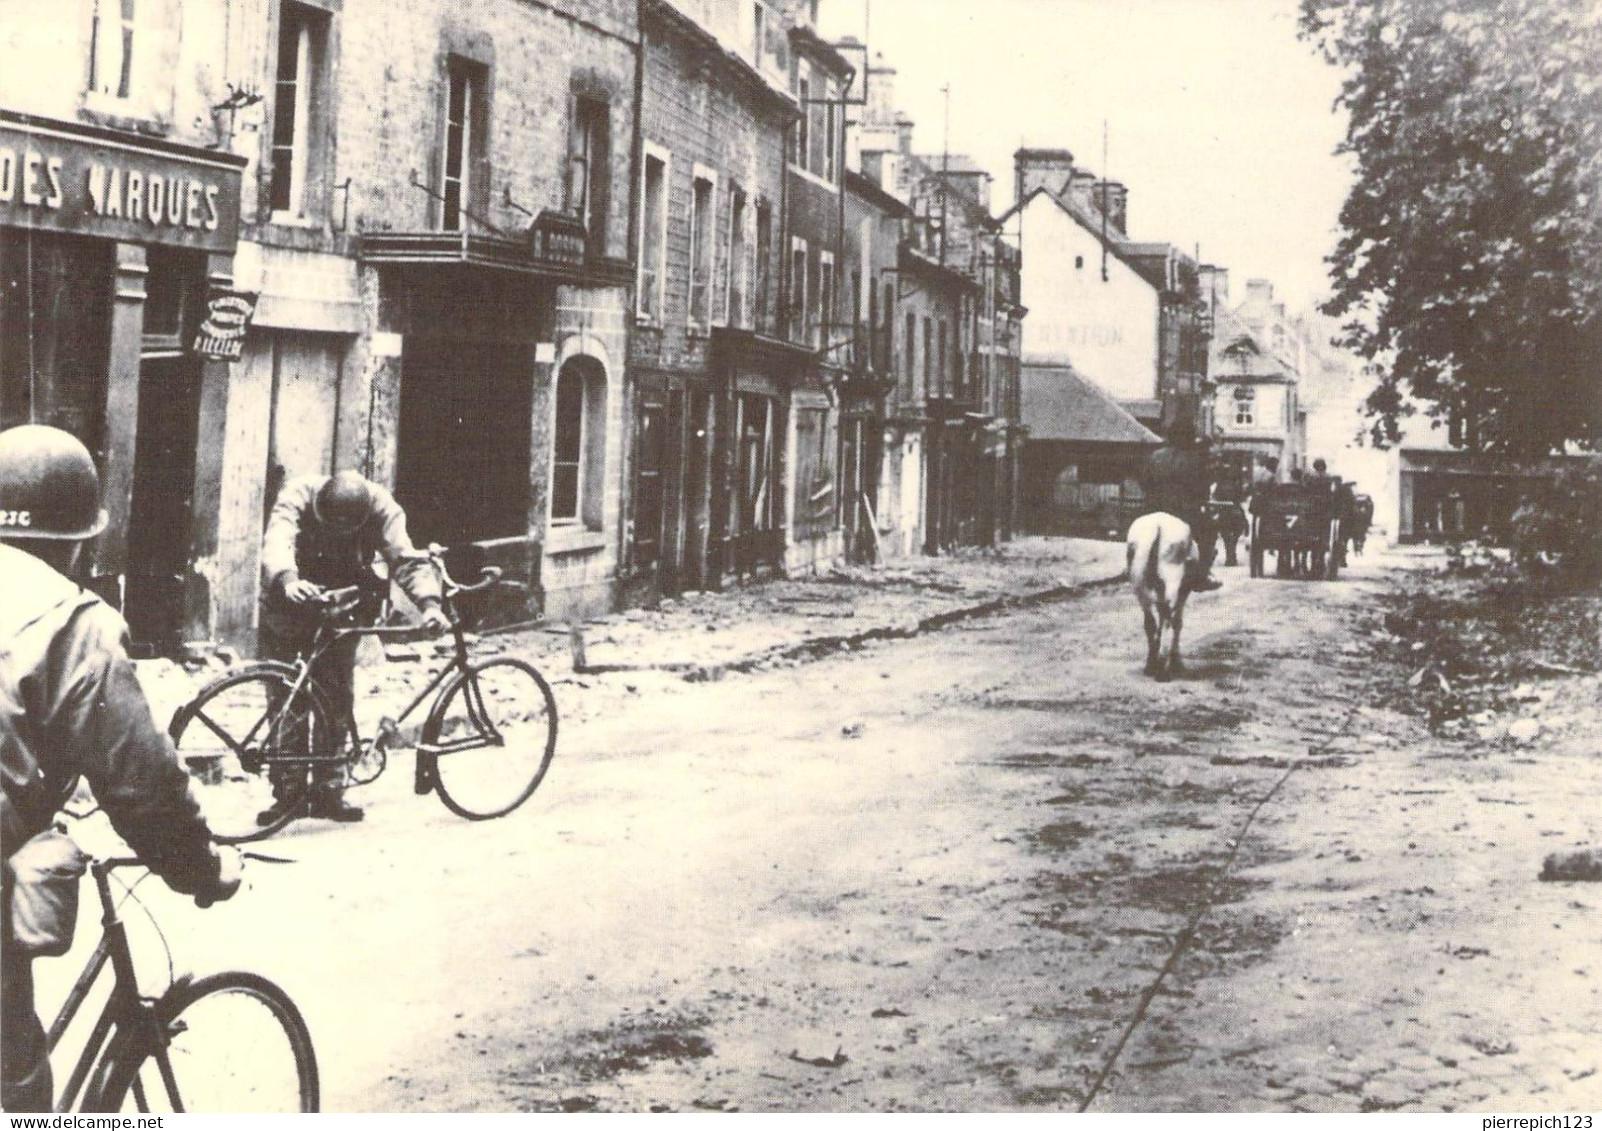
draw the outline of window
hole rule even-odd
[[[668,163],[666,154],[647,145],[643,173],[641,230],[642,241],[638,273],[637,298],[637,315],[661,321],[665,270],[667,186]]]
[[[1084,255],[1075,255],[1075,269],[1083,269],[1084,265]]]
[[[482,110],[484,71],[466,59],[452,56],[448,61],[444,135],[442,139],[440,196],[441,200],[440,227],[447,232],[463,230],[473,190],[472,167],[482,148],[481,130],[476,128]]]
[[[597,254],[605,254],[610,171],[610,124],[608,103],[601,99],[581,97],[574,100],[570,136],[570,151],[567,193],[567,212],[579,218],[588,234],[590,250]]]
[[[792,159],[793,163],[804,168],[807,167],[810,148],[810,80],[806,76],[798,79],[797,97],[801,113],[795,127],[795,145]]]
[[[723,308],[725,323],[732,326],[746,325],[746,297],[749,269],[746,233],[747,205],[745,193],[736,187],[731,193],[728,248],[728,258]]]
[[[689,322],[692,327],[705,328],[709,326],[714,256],[715,180],[698,168],[693,183],[690,223],[690,269]]]
[[[555,393],[550,518],[552,525],[580,525],[591,530],[602,530],[603,516],[605,445],[606,383],[603,369],[591,358],[579,357],[565,363],[558,376]]]
[[[828,100],[831,95],[827,82],[819,82],[809,104],[802,105],[803,120],[809,123],[807,128],[809,147],[804,154],[802,163],[808,171],[822,176],[825,170],[825,153],[828,143],[829,128],[827,110],[831,104]]]
[[[316,11],[285,1],[281,13],[272,123],[270,208],[276,219],[300,218],[308,214],[308,187],[312,173],[314,115],[323,97],[320,72],[326,35],[324,22]]]
[[[791,251],[789,311],[789,330],[791,338],[797,340],[804,338],[807,334],[808,290],[808,248],[805,240],[793,237]]]
[[[948,324],[943,320],[938,323],[938,336],[936,377],[940,392],[945,393],[950,387],[948,368]]]
[[[1252,426],[1255,422],[1255,389],[1250,386],[1237,386],[1233,393],[1235,404],[1234,423],[1238,426]]]
[[[759,329],[771,329],[770,310],[773,294],[773,235],[772,230],[773,212],[771,203],[765,199],[759,199],[756,209],[756,289],[754,297],[753,321]]]
[[[92,93],[123,99],[131,97],[133,83],[135,37],[138,0],[95,0],[91,36],[90,73],[90,89]]]
[[[833,184],[837,176],[837,165],[839,104],[832,100],[823,108],[825,117],[824,150],[821,172],[825,179]]]
[[[915,388],[916,366],[917,319],[914,313],[906,313],[903,345],[906,383],[909,394],[913,393]]]
[[[933,331],[933,321],[928,315],[923,318],[923,383],[924,395],[927,396],[934,390],[931,381],[934,352]]]
[[[829,331],[836,321],[835,297],[836,279],[834,258],[830,252],[819,252],[818,285],[815,289],[817,302],[816,311],[812,319],[813,329],[812,343],[816,346],[829,344]]]

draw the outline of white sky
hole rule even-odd
[[[820,0],[820,28],[828,37],[863,36],[864,3],[871,2],[870,47],[897,69],[896,102],[917,124],[914,146],[921,153],[940,152],[945,83],[951,83],[951,145],[991,170],[994,211],[1001,212],[1013,199],[1012,152],[1021,145],[1070,148],[1079,164],[1102,173],[1102,122],[1108,121],[1110,175],[1129,185],[1129,232],[1135,240],[1166,240],[1230,269],[1231,301],[1243,301],[1247,277],[1268,277],[1293,310],[1322,297],[1327,291],[1325,256],[1333,249],[1338,211],[1351,181],[1348,162],[1332,155],[1345,127],[1332,108],[1340,77],[1296,37],[1296,0]]]

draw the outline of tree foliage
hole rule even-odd
[[[1342,236],[1330,261],[1333,290],[1326,312],[1347,319],[1348,341],[1366,356],[1388,362],[1388,374],[1369,402],[1380,435],[1394,436],[1410,399],[1467,425],[1467,436],[1488,450],[1535,457],[1575,441],[1595,447],[1602,438],[1602,0],[1301,0],[1301,33],[1347,74],[1339,100],[1350,116],[1343,152],[1354,156],[1358,178],[1341,212]]]

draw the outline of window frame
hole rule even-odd
[[[838,306],[838,276],[834,253],[821,248],[818,254],[817,284],[815,288],[817,301],[817,312],[814,321],[814,334],[812,340],[815,347],[827,347],[830,343],[829,339],[830,329],[834,322],[834,308]]]
[[[689,202],[689,247],[686,322],[692,331],[709,332],[713,319],[713,306],[717,261],[718,210],[717,205],[718,172],[696,162],[693,169]],[[697,293],[702,296],[703,310],[697,311]],[[705,189],[705,216],[701,213],[703,185]],[[698,282],[698,276],[704,268],[704,276]]]
[[[554,531],[602,532],[605,527],[604,477],[606,454],[606,428],[608,377],[603,367],[592,357],[577,355],[566,359],[557,367],[551,394],[551,442],[550,487],[547,500],[547,524]],[[577,461],[560,459],[566,436],[563,427],[562,401],[564,388],[576,382],[578,401],[578,456]],[[573,473],[573,496],[571,513],[558,514],[558,469],[571,466]]]
[[[611,105],[609,100],[596,94],[575,94],[571,101],[569,131],[568,174],[564,188],[566,210],[584,225],[589,251],[604,256],[607,246],[607,230],[610,211],[611,145]],[[574,206],[575,165],[582,166],[582,201]]]
[[[745,326],[750,280],[749,262],[751,253],[746,231],[749,221],[749,199],[743,188],[736,182],[729,185],[729,210],[727,228],[727,243],[728,249],[722,283],[722,325],[737,327]],[[736,274],[739,278],[739,288],[735,286]]]
[[[485,66],[466,56],[450,53],[446,58],[445,76],[439,145],[439,231],[465,233],[467,223],[471,221],[472,194],[476,187],[472,169],[482,142],[474,128],[475,117],[483,111],[482,101],[487,97],[487,75]],[[452,132],[454,126],[459,139],[456,145],[456,176],[452,175]],[[459,123],[452,116],[455,107],[458,82],[462,91]],[[456,189],[455,214],[453,218],[450,192],[453,181]]]
[[[1256,427],[1257,395],[1255,387],[1248,385],[1236,385],[1231,394],[1233,409],[1233,423],[1235,427]]]
[[[672,163],[670,150],[646,140],[643,144],[639,198],[641,247],[636,272],[636,318],[660,325],[665,318],[666,260]],[[653,163],[661,167],[660,197],[656,205],[659,243],[655,250],[655,263],[648,267],[651,258],[650,237],[650,177]],[[648,273],[654,280],[655,309],[648,309],[645,282]]]
[[[290,16],[294,17],[297,39],[293,118],[289,148],[290,170],[285,207],[278,207],[278,152],[283,148],[277,140],[282,109],[282,76],[275,72],[272,130],[266,141],[269,157],[268,222],[279,224],[303,224],[320,216],[324,213],[321,185],[323,157],[323,102],[327,93],[327,63],[332,30],[332,12],[318,5],[291,0],[281,0],[278,34],[281,65],[282,40]]]
[[[141,32],[140,17],[140,0],[93,0],[91,10],[90,52],[87,71],[87,97],[90,102],[124,110],[133,104],[138,87],[136,65],[145,37]],[[114,89],[102,89],[106,47],[114,44],[117,48],[117,81]],[[115,18],[107,18],[104,14],[107,9],[115,10]]]
[[[791,340],[798,341],[804,340],[808,334],[807,320],[809,297],[810,248],[806,238],[792,235],[789,258],[786,267],[789,284],[788,306],[789,310],[789,321],[788,330]]]

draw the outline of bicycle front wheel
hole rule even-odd
[[[422,745],[430,749],[418,756],[435,758],[435,780],[441,800],[450,810],[467,819],[482,820],[502,816],[520,806],[536,789],[552,761],[557,737],[557,712],[553,693],[543,677],[527,662],[503,657],[473,664],[445,690],[423,733]]]
[[[192,788],[215,839],[223,843],[242,843],[271,835],[290,821],[298,811],[294,805],[275,806],[274,776],[281,778],[278,791],[302,789],[313,757],[320,748],[333,749],[333,736],[314,696],[305,688],[290,701],[293,684],[287,675],[275,668],[255,666],[214,681],[175,714],[168,732],[190,776]]]
[[[281,987],[253,973],[228,972],[177,985],[154,1007],[170,1038],[164,1057],[149,1045],[148,1033],[129,1030],[109,1049],[101,1086],[89,1110],[102,1112],[301,1113],[319,1112],[320,1090],[317,1066],[309,1030],[297,1007]]]

